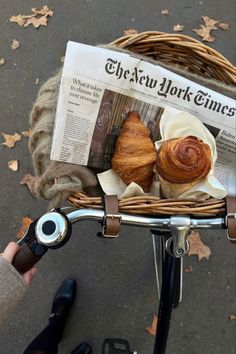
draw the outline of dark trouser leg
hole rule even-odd
[[[58,345],[61,339],[66,321],[75,298],[76,292],[76,283],[74,279],[70,278],[66,278],[58,290],[55,296],[53,301],[51,313],[48,326],[33,340],[25,350],[23,354],[58,354]]]
[[[33,340],[25,350],[23,354],[57,354],[58,352],[58,345],[61,340],[62,335],[63,333],[65,321],[64,322],[60,316],[60,318],[55,316],[55,317],[50,320],[50,322],[46,328]]]

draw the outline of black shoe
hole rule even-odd
[[[83,342],[70,353],[72,354],[92,354],[92,349],[90,345],[85,342]]]
[[[76,293],[76,282],[74,279],[70,278],[66,278],[56,293],[53,301],[50,319],[56,317],[54,316],[60,317],[66,319],[73,304],[75,299]]]

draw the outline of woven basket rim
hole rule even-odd
[[[143,195],[145,196],[138,196],[126,198],[118,198],[119,212],[123,213],[145,215],[159,215],[180,215],[187,214],[191,215],[208,216],[222,215],[225,214],[225,199],[219,199],[211,198],[205,201],[192,198],[190,199],[178,199],[174,198],[170,199],[164,199],[152,196]],[[91,197],[82,192],[75,192],[67,198],[70,203],[78,208],[82,208],[103,209],[103,201],[102,197]]]
[[[201,60],[209,66],[210,64],[214,66],[215,70],[219,71],[216,76],[217,80],[227,83],[236,84],[236,67],[231,62],[215,49],[210,47],[196,39],[184,34],[171,33],[156,31],[145,31],[140,33],[124,35],[109,43],[110,46],[112,46],[130,50],[140,53],[134,49],[138,48],[152,48],[154,44],[158,45],[163,44],[166,46],[165,51],[170,50],[172,46],[183,50],[183,54],[186,49],[192,53],[191,60]],[[174,58],[177,63],[178,59],[175,54]],[[142,55],[145,55],[145,50],[142,49]],[[199,64],[199,70],[202,70],[202,66]],[[160,57],[158,60],[163,61]],[[180,65],[185,66],[180,63]]]
[[[212,48],[196,39],[190,36],[182,34],[153,31],[144,31],[146,32],[141,32],[136,34],[132,34],[121,36],[109,44],[111,45],[115,45],[119,43],[119,42],[123,42],[121,46],[125,46],[127,40],[129,44],[135,40],[136,41],[141,39],[145,39],[149,37],[148,41],[153,41],[161,39],[164,41],[177,42],[186,42],[195,43],[199,45],[199,47],[208,52],[214,53],[217,57],[221,58],[228,62],[232,67],[236,68],[228,59],[219,52],[213,48]]]

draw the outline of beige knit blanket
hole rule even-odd
[[[96,175],[91,170],[83,166],[68,163],[64,163],[50,160],[50,155],[52,140],[55,115],[61,77],[62,69],[56,75],[48,80],[40,89],[37,98],[30,115],[30,123],[32,130],[32,135],[29,141],[29,146],[32,157],[35,174],[35,179],[31,182],[30,189],[33,195],[39,198],[43,198],[50,201],[49,208],[56,207],[74,191],[84,191],[90,195],[97,195],[99,192]],[[169,66],[160,62],[155,63],[186,77],[202,85],[206,86],[230,97],[235,97],[235,88],[220,83],[213,80],[209,80],[201,78],[178,67]]]
[[[50,160],[50,156],[56,107],[59,90],[61,75],[61,69],[56,75],[48,80],[40,89],[37,98],[30,115],[30,124],[32,131],[32,135],[29,141],[29,147],[32,157],[35,174],[36,177],[30,188],[33,195],[39,198],[43,198],[50,201],[49,208],[59,206],[62,200],[75,191],[80,191],[84,190],[88,193],[94,193],[96,189],[97,181],[95,174],[91,170],[86,167],[78,165],[54,161]]]

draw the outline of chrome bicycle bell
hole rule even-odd
[[[65,215],[57,211],[51,211],[44,215],[37,221],[35,229],[35,233],[37,241],[42,244],[50,248],[58,248],[62,246],[69,240],[71,233],[71,225]]]

